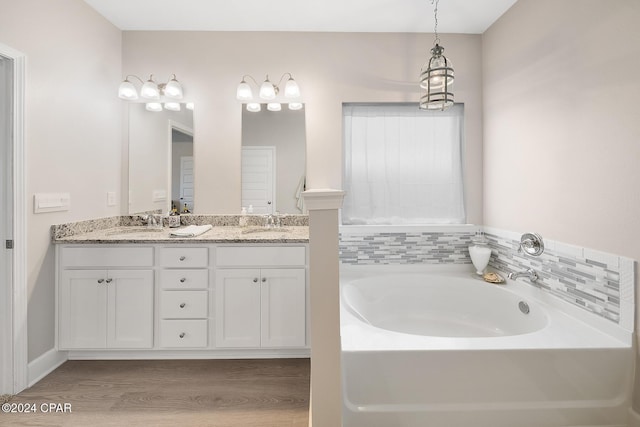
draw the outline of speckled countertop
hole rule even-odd
[[[53,236],[52,243],[61,244],[95,243],[102,244],[152,243],[189,243],[193,242],[204,243],[309,243],[309,231],[308,226],[288,226],[270,229],[254,226],[249,227],[225,226],[215,226],[210,230],[198,236],[192,237],[170,237],[170,231],[175,230],[166,227],[161,229],[149,229],[144,226],[118,226],[62,237]]]
[[[210,224],[213,228],[201,235],[194,237],[171,237],[170,232],[175,229],[168,228],[165,220],[165,227],[161,229],[150,229],[145,226],[145,217],[140,215],[109,217],[55,225],[51,226],[51,237],[54,244],[100,243],[104,244],[151,243],[188,243],[192,242],[205,243],[308,243],[309,238],[308,215],[280,215],[283,227],[275,228],[265,228],[263,215],[246,215],[248,227],[238,227],[240,215],[181,215],[182,228],[189,225],[203,225]]]

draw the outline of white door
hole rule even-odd
[[[300,268],[296,269],[261,269],[261,347],[304,347],[306,340],[306,310],[305,269]]]
[[[193,156],[182,156],[180,159],[180,198],[181,206],[177,207],[181,213],[185,204],[191,212],[194,212],[193,207],[194,209],[194,163]]]
[[[220,269],[216,274],[216,347],[258,348],[260,344],[260,269]]]
[[[107,274],[108,302],[107,321],[108,331],[106,344],[108,348],[153,348],[153,311],[154,297],[153,270],[109,270]]]
[[[246,207],[253,206],[253,213],[258,214],[268,214],[273,213],[277,210],[275,204],[275,196],[276,148],[271,146],[243,146],[242,151],[242,206]]]

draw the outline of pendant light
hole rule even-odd
[[[440,40],[437,32],[438,18],[437,16],[439,0],[431,0],[434,5],[434,33],[435,35],[434,46],[431,50],[431,58],[424,65],[420,74],[420,88],[427,90],[421,97],[419,107],[426,110],[444,110],[454,104],[454,95],[451,91],[454,79],[454,72],[451,62],[443,55],[444,47],[439,45]]]

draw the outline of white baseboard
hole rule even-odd
[[[629,408],[629,427],[640,427],[640,413],[636,412],[633,408]]]
[[[51,349],[32,361],[28,363],[28,387],[32,386],[54,370],[67,360],[68,356],[67,352],[62,351],[58,351],[55,349]]]

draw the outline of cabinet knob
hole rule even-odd
[[[107,280],[106,278],[106,283],[111,283],[113,279],[112,278],[108,278]]]
[[[186,334],[183,332],[181,333],[180,333],[179,337],[182,338],[184,338]]]
[[[184,261],[186,258],[186,256],[180,256],[179,260],[182,261]]]
[[[263,277],[262,280],[263,284],[264,283],[267,281],[266,277]]]
[[[104,279],[98,279],[97,282],[98,283],[100,284],[104,282]]]
[[[254,278],[253,281],[255,283],[259,282],[258,281],[258,278]]]
[[[181,278],[180,281],[182,283],[184,283],[186,280],[186,278]]]
[[[187,305],[185,303],[181,303],[179,306],[181,308],[183,308]]]

